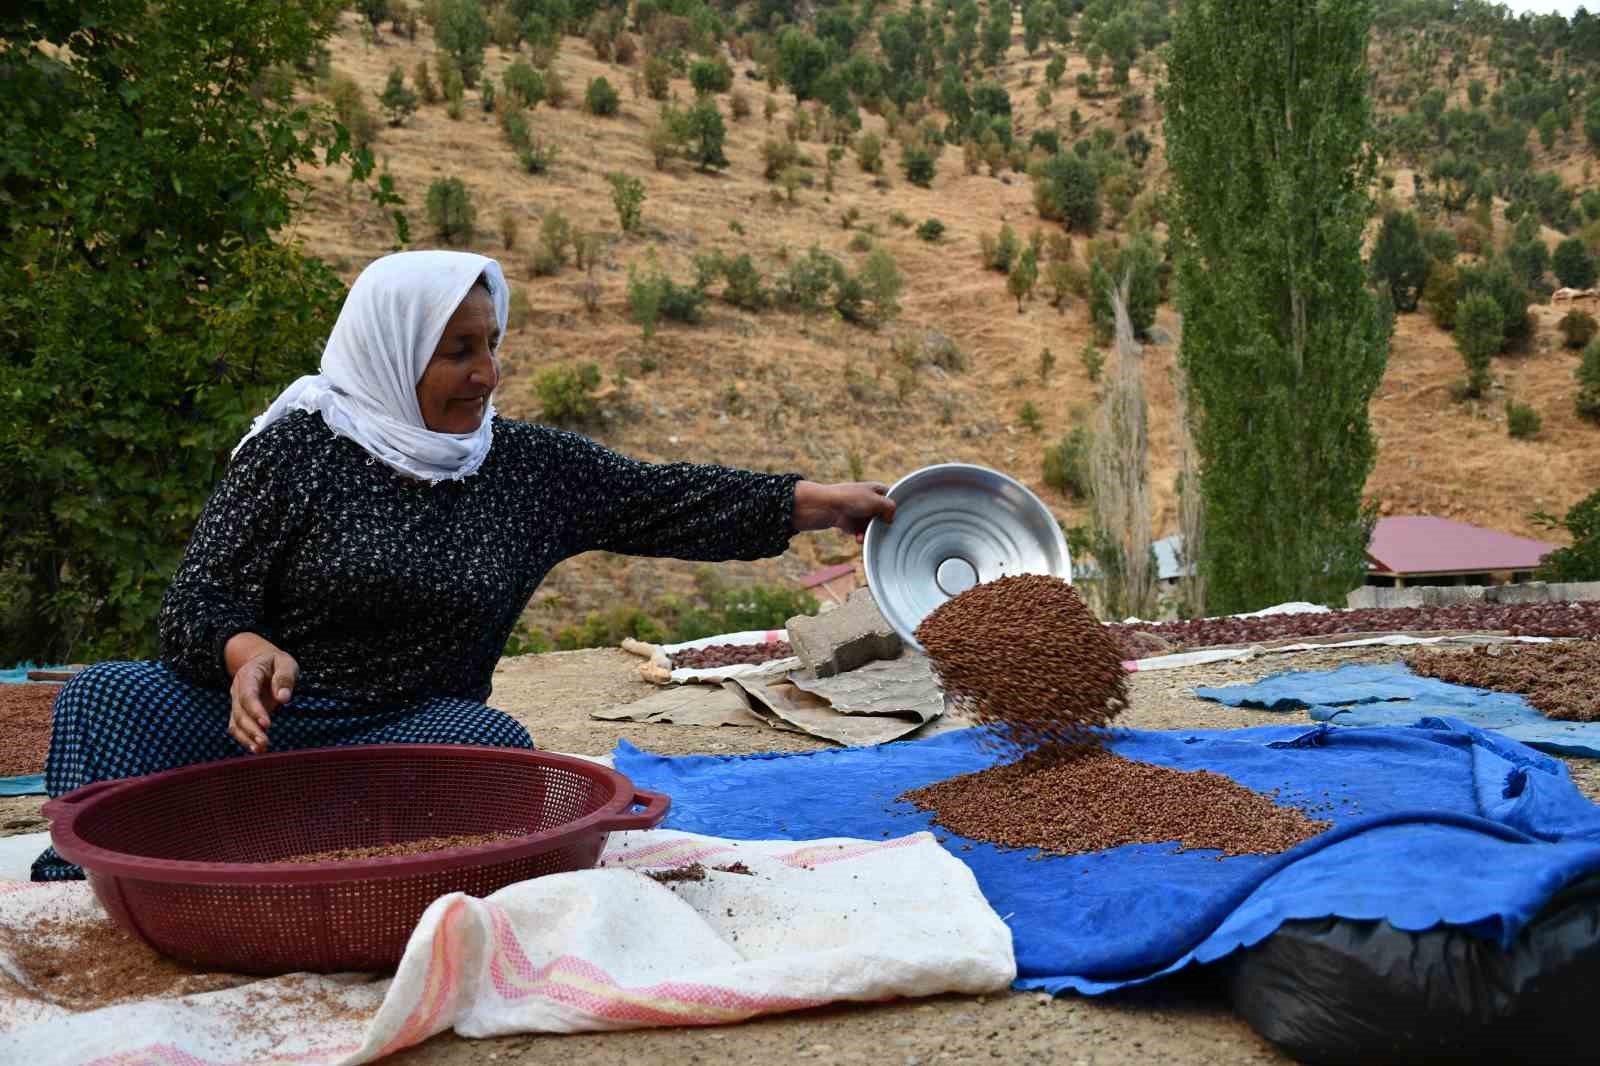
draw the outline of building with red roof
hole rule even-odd
[[[1376,524],[1368,549],[1368,584],[1381,586],[1497,584],[1530,580],[1544,555],[1555,549],[1558,545],[1486,529],[1461,522],[1429,516],[1383,517]]]

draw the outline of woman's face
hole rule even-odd
[[[499,368],[497,350],[500,338],[492,297],[482,286],[474,286],[451,317],[416,388],[418,402],[426,428],[439,433],[465,434],[475,431],[482,422],[490,395],[499,383]]]

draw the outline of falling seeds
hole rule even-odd
[[[1043,575],[1018,575],[980,584],[945,602],[920,623],[916,635],[928,654],[937,677],[958,709],[1021,749],[1038,745],[1070,747],[1099,741],[1094,731],[1105,727],[1127,703],[1127,676],[1117,644],[1065,580]]]

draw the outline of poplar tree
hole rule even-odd
[[[1192,427],[1199,458],[1207,537],[1200,566],[1207,582],[1209,611],[1228,613],[1296,599],[1337,604],[1364,579],[1366,549],[1375,515],[1361,495],[1377,453],[1367,408],[1386,366],[1392,319],[1367,289],[1361,246],[1373,170],[1366,48],[1372,13],[1371,0],[1187,0],[1175,22],[1165,97],[1167,149],[1173,179],[1177,294],[1184,321],[1180,358],[1192,382]]]

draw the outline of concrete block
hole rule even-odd
[[[1486,601],[1486,587],[1475,585],[1454,585],[1450,586],[1422,586],[1418,590],[1422,595],[1423,606],[1448,606],[1469,603],[1482,603]]]
[[[1537,604],[1550,602],[1551,598],[1548,586],[1543,582],[1530,582],[1526,583],[1495,586],[1491,588],[1490,602],[1502,604]]]
[[[1347,608],[1354,609],[1370,609],[1378,606],[1378,593],[1383,590],[1375,586],[1361,586],[1352,590],[1347,597]]]
[[[792,618],[786,623],[790,644],[805,667],[813,671],[817,677],[828,677],[849,671],[873,661],[896,658],[902,650],[902,641],[879,612],[869,588],[863,587],[855,590],[843,605],[825,614]]]
[[[1600,581],[1586,582],[1550,583],[1548,587],[1552,602],[1587,602],[1600,600]]]

